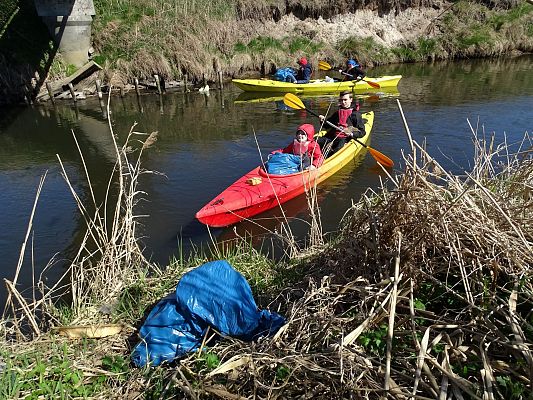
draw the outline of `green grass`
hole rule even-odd
[[[263,52],[268,49],[275,49],[282,50],[284,45],[278,40],[268,37],[259,36],[248,43],[247,48],[251,53],[259,53]]]
[[[312,54],[317,52],[324,47],[324,44],[311,41],[310,39],[303,37],[296,37],[291,39],[288,45],[288,49],[291,54],[296,54],[294,53],[300,52]]]
[[[87,375],[74,364],[77,354],[65,344],[52,342],[43,344],[41,348],[33,349],[27,352],[12,354],[9,358],[5,354],[1,355],[6,361],[5,368],[0,375],[0,398],[17,398],[34,399],[43,398],[66,399],[80,397],[84,398],[92,396],[102,390],[102,386],[106,379],[105,375],[94,377],[93,374]]]
[[[502,25],[512,23],[529,14],[533,12],[533,5],[525,2],[524,2],[509,10],[504,11],[496,13],[489,18],[488,21],[492,26],[495,31],[498,31],[504,26]]]
[[[14,355],[4,347],[0,347],[0,364],[6,364],[0,373],[0,398],[25,398],[29,399],[48,398],[61,399],[103,397],[112,392],[113,388],[133,379],[147,379],[151,382],[145,398],[159,398],[163,392],[179,394],[179,388],[169,390],[164,372],[159,368],[135,369],[131,367],[128,352],[113,351],[109,348],[103,351],[102,342],[94,339],[84,339],[75,342],[67,340],[58,335],[52,335],[45,342],[36,341],[28,348],[20,347]],[[205,256],[205,252],[201,249],[187,259],[175,260],[164,270],[151,276],[141,276],[121,292],[118,302],[102,313],[108,315],[111,320],[134,326],[140,322],[145,314],[156,303],[174,290],[181,276],[187,271],[212,259],[226,259],[231,265],[245,276],[255,294],[275,293],[278,287],[286,282],[284,276],[295,278],[290,272],[291,268],[283,264],[277,264],[253,248],[250,243],[244,241],[222,249],[212,249],[209,259]],[[196,365],[197,373],[211,371],[221,363],[218,354],[207,351],[199,357]],[[67,304],[56,306],[55,315],[62,325],[72,323],[73,312]],[[90,374],[85,373],[86,369],[91,370]],[[80,364],[87,368],[80,369]],[[105,371],[110,372],[110,376],[106,375]]]
[[[457,42],[459,48],[463,49],[467,48],[471,46],[479,46],[485,44],[491,44],[493,41],[489,29],[483,26],[477,25],[473,25],[470,30],[470,35],[460,36],[458,37]]]
[[[375,41],[372,37],[367,37],[363,38],[357,37],[350,37],[338,42],[336,46],[337,51],[342,54],[344,59],[351,58],[356,58],[364,64],[366,60],[380,60],[384,62],[388,62],[393,59],[391,50],[387,49],[383,46]]]
[[[435,53],[437,46],[437,40],[432,38],[431,39],[423,38],[419,38],[418,41],[418,53],[421,59],[427,59]]]

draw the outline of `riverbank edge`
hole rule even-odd
[[[476,140],[476,161],[468,177],[450,175],[416,143],[410,140],[412,153],[405,156],[405,171],[392,178],[394,188],[368,192],[349,209],[332,241],[303,250],[287,239],[287,249],[296,249],[288,262],[274,263],[244,242],[230,249],[214,245],[186,260],[178,259],[162,269],[145,261],[135,240],[132,209],[137,178],[142,169],[126,144],[120,150],[120,161],[129,171],[119,181],[125,213],[111,225],[120,231],[107,240],[102,259],[96,263],[83,255],[72,271],[73,279],[70,289],[76,294],[71,305],[49,301],[65,288],[45,289],[47,301],[26,302],[15,296],[21,307],[16,314],[5,314],[0,322],[0,398],[35,397],[163,398],[204,396],[218,398],[273,392],[291,397],[314,390],[316,395],[339,397],[353,393],[375,394],[389,391],[392,396],[406,396],[419,385],[418,394],[430,398],[439,392],[439,380],[446,379],[446,388],[475,396],[494,390],[504,398],[519,398],[531,392],[527,374],[530,347],[533,342],[532,215],[531,189],[525,184],[533,179],[533,163],[528,149],[513,155],[488,140]],[[278,311],[288,318],[286,327],[274,338],[248,344],[228,337],[175,363],[154,368],[134,368],[128,360],[144,317],[157,301],[172,293],[180,277],[192,268],[214,259],[226,259],[248,279],[260,307]],[[141,149],[147,151],[156,138],[150,134]],[[487,352],[482,343],[489,337],[493,351]],[[531,148],[531,138],[526,134],[523,149]],[[387,374],[382,367],[387,359],[392,368]],[[509,344],[510,334],[517,339]]]
[[[428,7],[409,8],[398,12],[381,15],[376,11],[364,10],[336,15],[330,18],[283,15],[277,20],[227,20],[223,28],[211,20],[196,36],[192,35],[190,40],[198,39],[193,56],[183,54],[176,47],[163,48],[156,54],[145,47],[129,61],[124,59],[114,63],[111,51],[119,52],[120,44],[129,41],[107,34],[106,25],[102,25],[95,35],[97,53],[95,57],[104,67],[99,75],[103,81],[116,87],[127,87],[133,91],[132,83],[137,79],[152,79],[156,75],[168,82],[179,83],[183,90],[188,82],[197,89],[208,84],[212,87],[218,87],[233,78],[264,77],[287,65],[294,65],[297,58],[305,55],[316,69],[319,60],[324,60],[333,65],[343,65],[347,58],[356,58],[368,70],[377,65],[410,62],[430,62],[440,60],[479,57],[514,56],[533,51],[533,7],[526,2],[508,10],[496,10],[477,3],[462,1],[455,3],[441,3]],[[225,29],[217,35],[200,35],[218,29]],[[190,43],[182,43],[185,48],[191,48]],[[154,78],[152,88],[158,87]],[[95,27],[101,23],[96,19]],[[204,39],[213,40],[208,44]]]
[[[297,17],[291,13],[268,18],[268,14],[240,19],[230,18],[222,22],[215,16],[187,15],[188,25],[179,24],[184,18],[171,13],[151,9],[149,14],[142,15],[144,9],[136,9],[134,18],[118,6],[97,4],[97,14],[93,22],[93,39],[95,51],[91,59],[102,66],[102,70],[77,83],[70,92],[65,88],[61,98],[70,99],[72,93],[80,98],[98,93],[97,80],[104,86],[115,88],[122,93],[134,89],[136,80],[144,82],[149,90],[157,90],[156,75],[174,87],[184,88],[187,83],[193,91],[208,84],[217,87],[233,78],[268,76],[279,67],[294,66],[297,58],[307,56],[314,66],[321,60],[340,66],[349,58],[356,58],[372,75],[371,68],[377,65],[410,62],[430,62],[438,60],[489,57],[506,57],[533,52],[533,2],[519,2],[511,8],[491,8],[477,2],[463,0],[455,2],[435,2],[427,7],[414,7],[383,14],[367,9],[333,15],[326,19],[315,15],[318,11],[310,6],[307,14],[303,10]],[[44,81],[37,67],[30,65],[9,66],[0,59],[0,75],[5,78],[7,92],[0,101],[29,102],[37,96],[46,97],[45,83],[61,80],[75,72],[75,67],[64,65],[59,53],[53,60]],[[28,70],[36,72],[40,79],[35,79],[35,73],[26,76]],[[27,85],[20,85],[21,79]]]

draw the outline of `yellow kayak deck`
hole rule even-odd
[[[324,80],[316,79],[304,84],[284,82],[268,79],[233,79],[232,81],[236,86],[245,91],[256,92],[297,93],[295,94],[314,93],[331,93],[340,92],[346,90],[362,90],[375,89],[365,81],[370,81],[379,84],[381,88],[387,88],[396,87],[403,75],[394,75],[392,76],[383,76],[376,78],[365,77],[364,80],[354,81],[327,82]]]

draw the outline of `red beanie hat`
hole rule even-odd
[[[301,57],[298,62],[298,64],[306,66],[304,65],[307,65],[308,62],[306,58],[305,57]]]

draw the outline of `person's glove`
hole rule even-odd
[[[360,130],[356,128],[355,128],[352,133],[352,137],[357,138],[362,138],[365,134]]]
[[[365,135],[362,131],[355,127],[351,126],[347,128],[346,127],[345,131],[347,134],[353,138],[360,138],[364,136]]]

